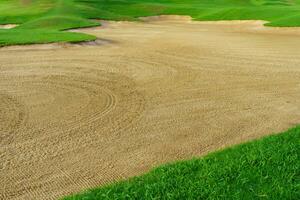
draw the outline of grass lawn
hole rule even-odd
[[[206,200],[229,199],[247,200],[258,199],[265,199],[296,200],[300,198],[300,127],[296,127],[286,132],[225,149],[208,155],[202,158],[179,162],[172,164],[168,164],[157,168],[144,175],[110,185],[89,190],[80,194],[64,198],[64,200],[102,200],[109,199],[113,200],[124,199],[132,200],[147,199],[151,200],[156,199],[201,199]]]
[[[1,30],[0,37],[0,46],[19,44],[24,44],[54,42],[59,42],[63,41],[72,42],[95,40],[95,37],[77,33],[70,33],[63,31],[74,28],[95,26],[100,24],[89,19],[126,20],[138,20],[138,17],[168,14],[190,15],[196,20],[230,20],[257,19],[270,21],[269,26],[300,26],[300,0],[202,0],[0,0],[0,24],[21,24],[13,30]],[[37,37],[33,37],[32,32],[36,32]],[[38,35],[42,32],[42,36]]]
[[[79,33],[67,32],[67,33],[59,31],[47,30],[46,31],[42,30],[33,30],[35,31],[27,30],[21,30],[23,31],[15,30],[1,30],[0,28],[0,47],[2,46],[6,46],[18,44],[20,45],[25,44],[47,43],[56,42],[72,42],[70,43],[95,40],[97,38],[96,37],[89,35]]]

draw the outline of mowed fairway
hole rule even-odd
[[[260,21],[232,22],[191,22],[188,17],[173,17],[148,18],[145,22],[104,22],[102,27],[83,29],[79,31],[99,37],[96,42],[77,44],[58,44],[4,47],[0,49],[0,174],[1,180],[0,199],[56,199],[65,195],[144,173],[151,168],[163,163],[176,160],[192,158],[226,146],[281,131],[300,123],[300,28],[265,28]]]

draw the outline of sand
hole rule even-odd
[[[14,199],[56,199],[65,195],[141,174],[163,163],[200,156],[214,150],[284,130],[300,123],[300,50],[299,29],[264,28],[260,21],[232,22],[194,22],[187,18],[158,17],[140,22],[105,22],[105,26],[78,30],[100,37],[96,42],[79,44],[58,44],[4,47],[0,49],[0,199],[10,200]]]
[[[6,24],[4,25],[0,25],[0,29],[11,29],[16,27],[19,25],[13,24]]]

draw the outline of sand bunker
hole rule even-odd
[[[4,25],[0,25],[0,29],[9,29],[17,27],[19,25],[13,24],[6,24]]]
[[[163,22],[169,21],[167,22],[172,22],[172,21],[177,23],[180,22],[190,23],[193,20],[191,16],[175,15],[160,15],[158,16],[142,17],[140,17],[140,21],[141,20],[144,22],[160,22],[165,21]]]
[[[122,22],[108,22],[105,28],[88,28],[81,31],[112,41],[102,45],[73,45],[57,48],[45,45],[50,48],[16,47],[0,48],[0,174],[1,180],[0,199],[55,199],[64,195],[143,173],[149,169],[162,163],[199,156],[216,149],[283,130],[300,123],[300,43],[299,36],[293,32],[264,29],[255,22],[232,23],[228,24],[192,22],[188,20],[179,20],[169,24],[169,20],[150,20],[146,23]]]

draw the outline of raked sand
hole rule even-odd
[[[10,200],[15,199],[56,199],[68,194],[141,174],[162,163],[199,156],[220,148],[284,130],[300,123],[300,28],[265,28],[260,21],[212,22],[195,22],[186,17],[163,17],[144,18],[144,22],[103,22],[103,27],[83,29],[79,31],[99,36],[98,41],[80,44],[57,44],[5,47],[0,49],[0,199]]]

